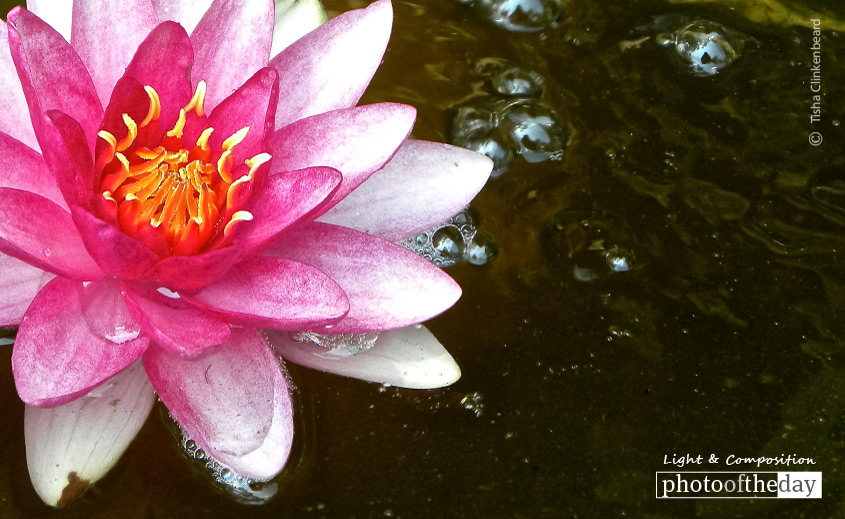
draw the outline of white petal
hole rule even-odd
[[[71,36],[72,8],[73,4],[72,0],[27,0],[27,9],[56,29],[70,43]]]
[[[314,29],[326,22],[328,18],[325,10],[320,0],[275,0],[275,18],[273,38],[270,55],[271,59],[292,43]]]
[[[155,395],[139,360],[122,372],[81,398],[61,406],[47,409],[26,405],[25,424],[26,453],[29,472],[35,490],[44,502],[53,506],[61,506],[76,498],[91,484],[103,477],[118,460],[142,426],[153,406]]]
[[[153,5],[160,22],[171,20],[181,24],[185,29],[188,34],[191,34],[211,4],[213,0],[152,0]]]
[[[319,221],[353,228],[392,241],[399,241],[441,223],[462,210],[484,186],[492,169],[492,160],[478,153],[446,144],[408,139],[389,162],[330,210],[320,217]]]
[[[310,342],[294,342],[285,331],[267,331],[268,338],[278,353],[286,359],[301,365],[327,372],[398,387],[413,389],[433,389],[451,385],[460,378],[460,369],[453,359],[431,332],[421,325],[381,332],[373,348],[352,356],[344,349],[327,350]]]

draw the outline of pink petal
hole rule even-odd
[[[172,20],[182,25],[189,35],[194,29],[211,4],[213,0],[152,0],[154,7],[160,21]]]
[[[208,89],[206,95],[205,105],[209,111],[233,92],[257,71],[268,63],[274,18],[273,0],[216,0],[208,9],[190,36],[195,52],[196,62],[192,72],[192,80],[195,87],[200,80],[206,80]]]
[[[11,54],[9,47],[7,26],[5,22],[0,19],[0,106],[5,107],[0,112],[0,132],[4,132],[19,141],[34,149],[40,149],[36,139],[25,97]]]
[[[103,107],[108,103],[113,87],[122,75],[139,45],[158,22],[156,14],[149,0],[122,0],[118,2],[111,0],[74,0],[73,5],[71,40],[72,45],[90,73],[98,95]]]
[[[464,149],[444,144],[422,141],[408,140],[401,147],[394,158],[381,170],[372,175],[368,180],[324,215],[320,217],[321,221],[354,228],[393,241],[402,240],[441,223],[460,211],[471,201],[484,185],[492,168],[492,161],[483,155]]]
[[[391,158],[409,134],[414,124],[416,110],[411,106],[393,103],[381,103],[333,111],[303,119],[280,129],[273,135],[272,146],[273,163],[271,171],[281,171],[305,168],[311,166],[326,166],[339,170],[343,175],[343,182],[324,209],[330,208],[356,188]]]
[[[6,327],[19,325],[26,310],[38,292],[55,276],[5,254],[0,253],[0,326]]]
[[[71,39],[71,33],[73,0],[27,0],[26,3],[28,10],[49,24],[57,31],[69,42]]]
[[[158,93],[162,104],[159,122],[161,128],[166,129],[172,128],[178,117],[180,108],[184,107],[193,95],[193,88],[189,80],[191,67],[194,61],[194,54],[189,37],[184,28],[173,22],[166,22],[157,26],[141,43],[128,66],[123,77],[133,79],[142,85],[149,85]]]
[[[219,453],[240,456],[259,448],[266,438],[272,422],[274,409],[274,374],[279,370],[278,362],[259,333],[253,329],[233,329],[231,340],[198,359],[189,361],[168,353],[163,348],[152,348],[143,356],[144,366],[154,387],[174,418],[199,445],[214,457]]]
[[[266,255],[285,257],[310,265],[324,272],[341,286],[349,299],[349,313],[340,321],[326,328],[332,333],[356,333],[398,328],[428,320],[445,311],[455,303],[461,294],[460,287],[443,271],[414,253],[393,243],[348,228],[318,223],[290,231],[266,251]]]
[[[79,496],[84,489],[79,487],[79,480],[91,485],[105,475],[116,463],[143,425],[155,402],[155,394],[140,362],[136,362],[88,394],[61,406],[49,409],[26,406],[24,425],[27,465],[34,489],[45,503],[52,506],[61,506]]]
[[[139,357],[147,347],[148,339],[141,337],[120,344],[94,334],[86,322],[83,313],[83,283],[60,277],[51,281],[39,292],[22,320],[12,354],[12,367],[18,394],[25,403],[42,407],[53,407],[72,401],[122,370]],[[101,312],[109,312],[110,308],[101,308]]]
[[[349,309],[348,301],[342,289],[329,277],[312,266],[281,258],[253,257],[240,263],[221,278],[207,285],[195,294],[183,294],[183,298],[200,307],[221,315],[228,322],[266,328],[287,329],[304,329],[336,321],[345,315]]]
[[[89,152],[93,153],[97,133],[103,110],[93,83],[84,65],[74,50],[60,34],[33,14],[23,9],[15,8],[7,15],[10,50],[25,94],[36,136],[42,149],[46,146],[46,135],[51,129],[44,126],[42,115],[51,110],[57,110],[67,114],[80,124],[87,139]]]
[[[31,148],[0,131],[0,172],[0,187],[15,188],[41,195],[66,210],[67,205],[52,173],[47,167],[42,156]]]
[[[50,111],[45,114],[44,127],[51,129],[43,134],[44,140],[43,153],[44,160],[54,175],[56,183],[61,191],[64,199],[68,203],[86,207],[90,205],[90,201],[93,194],[94,184],[93,158],[86,145],[87,141],[83,128],[71,117],[61,112],[55,111]]]
[[[74,205],[71,209],[74,221],[78,228],[85,246],[101,269],[109,274],[125,279],[139,279],[150,269],[160,262],[159,257],[142,244],[131,237],[125,234],[113,225],[94,216],[86,210]]]
[[[389,38],[392,24],[393,10],[389,0],[378,0],[365,9],[351,11],[341,15],[302,37],[271,60],[270,65],[278,70],[283,101],[279,103],[275,119],[276,129],[300,119],[323,112],[355,106],[360,98],[380,63]]]
[[[290,454],[294,434],[293,407],[285,370],[281,364],[277,362],[273,367],[273,411],[272,422],[265,438],[260,447],[248,453],[238,456],[219,451],[211,453],[219,462],[229,467],[237,474],[259,481],[267,481],[277,475],[283,468]]]
[[[353,355],[345,349],[328,350],[309,341],[297,342],[290,339],[288,332],[278,331],[267,331],[267,337],[275,351],[289,361],[322,371],[388,385],[412,389],[433,389],[451,385],[461,377],[460,369],[454,360],[433,335],[422,324],[380,333],[373,347],[360,353]]]
[[[163,259],[144,273],[143,278],[175,290],[191,290],[201,288],[226,273],[241,258],[241,249],[236,247],[228,247],[193,256],[171,256]]]
[[[341,182],[342,176],[338,171],[330,168],[316,167],[295,171],[288,171],[270,175],[266,180],[264,187],[254,195],[247,206],[254,219],[239,226],[235,243],[247,250],[258,248],[265,244],[279,233],[295,223],[321,211],[322,207]]]
[[[136,283],[123,283],[125,301],[132,314],[141,325],[145,335],[149,336],[156,344],[186,358],[195,357],[209,348],[226,342],[230,336],[230,327],[225,323],[218,320],[176,297],[167,297],[148,284]]]
[[[219,149],[225,140],[243,127],[248,126],[250,130],[242,142],[233,149],[234,165],[241,165],[247,159],[266,151],[265,140],[266,136],[272,133],[278,95],[278,75],[274,69],[266,67],[261,69],[237,90],[218,105],[209,116],[208,124],[215,129],[209,141],[211,149]]]
[[[69,214],[58,205],[36,194],[12,188],[0,188],[0,250],[25,261],[43,270],[77,279],[88,280],[99,279],[103,274],[86,250]]]
[[[141,326],[132,315],[124,301],[119,282],[114,278],[109,277],[94,283],[85,284],[79,292],[83,318],[89,329],[95,336],[106,339],[114,344],[123,344],[137,338],[141,331]]]

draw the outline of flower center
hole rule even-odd
[[[149,108],[145,118],[138,123],[125,113],[121,117],[128,133],[120,140],[104,129],[97,134],[104,143],[98,156],[97,170],[102,172],[100,178],[101,206],[124,233],[139,239],[156,250],[175,255],[190,255],[219,246],[230,237],[232,229],[240,222],[252,220],[252,214],[240,208],[244,203],[257,169],[272,158],[268,153],[261,153],[243,162],[250,171],[233,179],[234,160],[233,151],[245,138],[250,130],[248,126],[240,129],[223,141],[218,150],[212,150],[208,141],[215,128],[206,127],[192,145],[183,145],[183,133],[190,116],[204,121],[203,107],[206,85],[204,81],[200,81],[192,98],[180,111],[178,119],[172,129],[162,133],[157,124],[161,107],[158,93],[150,86],[144,87],[149,99]]]

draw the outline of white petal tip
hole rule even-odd
[[[456,362],[431,333],[424,326],[413,326],[381,333],[373,348],[353,356],[338,354],[338,350],[329,350],[308,342],[293,342],[286,332],[269,332],[270,340],[280,355],[293,362],[322,371],[392,386],[413,389],[434,389],[448,386],[460,379],[461,373]]]
[[[28,470],[35,491],[47,505],[61,507],[82,495],[89,486],[104,476],[118,460],[145,421],[154,403],[155,395],[140,363],[136,362],[104,385],[85,396],[61,406],[48,409],[26,406],[24,422]]]

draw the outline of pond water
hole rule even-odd
[[[385,388],[289,365],[298,390],[300,423],[294,457],[277,482],[277,496],[264,506],[248,508],[217,492],[182,455],[163,408],[157,408],[118,465],[79,501],[57,512],[44,507],[32,489],[25,467],[22,406],[15,393],[9,365],[10,346],[0,350],[0,517],[122,518],[267,517],[519,518],[602,517],[841,517],[845,479],[845,261],[845,99],[845,9],[838,0],[674,0],[566,0],[557,22],[538,32],[510,31],[485,19],[507,11],[507,2],[442,0],[398,1],[390,49],[363,102],[400,101],[420,109],[414,137],[447,142],[454,140],[498,155],[500,170],[474,202],[483,229],[496,239],[498,257],[480,266],[464,262],[448,269],[465,290],[460,303],[429,326],[462,366],[463,378],[451,387],[431,392]],[[823,472],[822,500],[656,500],[655,471],[679,470],[664,459],[688,454],[706,461],[681,470],[787,470],[780,466],[727,465],[726,458],[792,455],[813,459],[816,465],[789,468]],[[557,2],[530,3],[551,17],[515,15],[502,24],[525,30],[552,22]],[[812,18],[821,24],[821,82],[813,83]],[[329,1],[331,16],[365,3]],[[811,123],[813,87],[820,91],[820,121]]]

